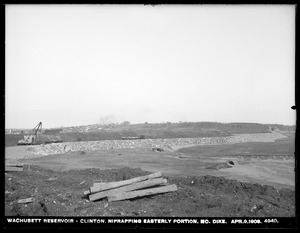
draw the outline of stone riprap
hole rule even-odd
[[[27,146],[26,150],[33,156],[41,156],[57,154],[62,154],[67,152],[86,151],[102,150],[115,149],[130,149],[147,148],[173,146],[201,145],[212,145],[229,144],[249,142],[274,142],[276,139],[285,138],[286,136],[276,132],[274,133],[246,134],[240,134],[231,136],[223,137],[213,137],[191,138],[179,138],[157,139],[148,139],[126,140],[113,140],[93,141],[71,142],[57,143],[41,145],[35,145]]]

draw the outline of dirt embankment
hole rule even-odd
[[[150,173],[139,169],[128,168],[105,170],[93,169],[77,170],[73,170],[62,172],[57,172],[40,168],[41,167],[32,166],[21,172],[7,173],[5,177],[5,216],[147,216],[162,217],[166,216],[175,217],[193,216],[202,217],[291,217],[295,216],[295,192],[287,189],[276,189],[270,186],[264,185],[245,183],[211,176],[193,177],[167,177],[169,183],[177,185],[179,191],[128,200],[109,203],[106,199],[95,202],[89,202],[83,195],[83,191],[87,190],[96,180],[104,182],[119,181],[147,174]],[[26,204],[17,204],[18,199],[33,197],[34,202]]]
[[[183,138],[161,139],[154,139],[132,140],[109,140],[101,141],[79,142],[69,142],[43,145],[27,146],[26,150],[33,156],[39,155],[41,156],[53,154],[62,154],[66,152],[75,151],[92,151],[96,150],[119,149],[125,149],[161,147],[171,147],[176,149],[191,145],[219,145],[239,143],[250,142],[272,142],[278,139],[287,137],[279,133],[275,133],[247,134],[242,134],[225,137],[215,137],[193,138]]]

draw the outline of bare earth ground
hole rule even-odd
[[[22,172],[14,172],[6,173],[5,180],[5,215],[54,216],[165,216],[230,217],[234,216],[257,217],[288,217],[295,216],[295,161],[293,151],[293,138],[273,142],[255,143],[241,143],[230,145],[198,146],[184,148],[177,150],[167,149],[162,152],[154,152],[150,149],[116,149],[96,151],[74,152],[27,159],[25,147],[6,147],[6,162],[17,162],[28,164]],[[174,192],[129,200],[109,203],[105,200],[90,202],[83,196],[83,192],[91,186],[96,179],[106,182],[123,180],[157,171],[161,171],[170,184],[178,185],[178,191]],[[17,204],[18,199],[34,197],[35,201],[29,204]],[[228,166],[227,161],[232,161],[235,165]]]

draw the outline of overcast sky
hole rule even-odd
[[[290,109],[295,103],[295,5],[163,5],[154,6],[132,5],[6,5],[6,35],[5,112],[6,128],[32,128],[42,120],[44,128],[128,121],[132,123],[195,121],[275,123],[292,125],[296,123],[296,112]]]

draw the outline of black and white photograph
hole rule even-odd
[[[257,227],[277,227],[285,221],[296,217],[296,167],[295,146],[296,122],[295,81],[296,5],[290,4],[156,4],[5,4],[5,11],[5,184],[4,204],[6,225],[49,226],[106,227],[184,227],[244,227],[248,224]]]

